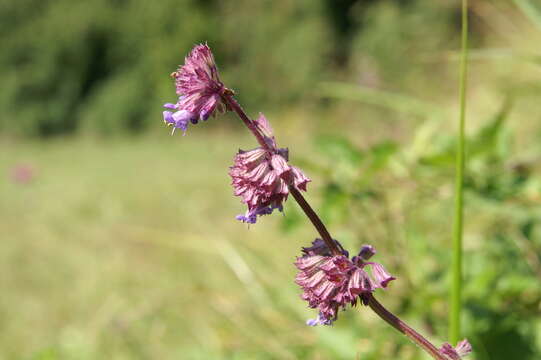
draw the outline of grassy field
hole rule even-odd
[[[333,327],[307,328],[305,320],[315,315],[300,298],[294,279],[294,256],[316,235],[290,200],[284,217],[277,215],[264,218],[249,228],[233,219],[245,209],[231,193],[227,168],[238,145],[249,149],[254,140],[231,130],[193,129],[187,137],[165,135],[113,139],[73,138],[42,142],[3,141],[0,151],[0,231],[2,238],[0,245],[0,359],[62,359],[379,359],[386,358],[421,359],[426,357],[365,308],[345,312]],[[365,150],[359,173],[350,171],[357,149],[333,137],[312,143],[302,136],[291,161],[304,165],[314,180],[308,197],[319,209],[336,237],[352,250],[363,242],[375,244],[389,270],[400,279],[388,291],[379,294],[380,300],[437,343],[445,341],[449,238],[447,213],[452,204],[451,181],[446,170],[418,164],[404,174],[404,159],[411,155],[407,144],[391,161],[380,164],[381,144]],[[466,331],[482,360],[488,358],[494,344],[510,341],[523,348],[524,359],[538,351],[530,333],[540,326],[534,316],[541,292],[535,273],[540,261],[528,251],[539,246],[534,235],[519,237],[526,220],[537,216],[538,181],[532,176],[523,187],[531,192],[507,200],[490,193],[491,200],[482,199],[486,179],[495,179],[503,194],[509,191],[506,179],[482,167],[494,157],[490,146],[487,160],[475,160],[487,176],[477,178],[480,185],[470,184],[466,245]],[[351,204],[336,198],[336,188],[350,191]],[[15,180],[14,171],[22,167],[32,169],[29,177]],[[290,130],[282,129],[284,145],[293,143]],[[327,159],[320,151],[332,154]]]
[[[247,138],[214,134],[208,137],[195,132],[188,136],[106,141],[83,140],[61,140],[45,143],[4,143],[0,152],[1,160],[0,282],[2,290],[0,301],[0,358],[43,359],[216,359],[325,358],[331,355],[345,359],[370,350],[373,343],[362,344],[369,330],[387,331],[384,324],[368,325],[376,321],[371,315],[351,312],[334,329],[314,329],[304,326],[305,319],[314,315],[298,297],[298,291],[292,280],[294,275],[293,259],[301,244],[306,244],[314,235],[310,227],[285,234],[279,231],[280,216],[268,217],[250,228],[235,221],[233,216],[245,210],[232,195],[226,171],[236,143],[252,144]],[[22,163],[31,166],[34,173],[29,183],[17,183],[10,178],[11,170]]]
[[[290,200],[283,217],[275,214],[249,227],[234,220],[235,215],[245,210],[233,195],[227,174],[235,149],[255,146],[247,134],[229,129],[202,129],[211,123],[192,129],[188,136],[169,137],[166,133],[136,138],[112,138],[108,140],[81,137],[44,142],[4,140],[0,148],[0,231],[2,238],[0,245],[0,358],[13,359],[346,359],[427,358],[365,308],[344,312],[334,327],[307,328],[305,320],[315,315],[301,300],[294,280],[294,258],[316,235]],[[452,173],[445,138],[428,121],[405,140],[397,144],[382,136],[373,144],[360,147],[344,138],[314,136],[314,130],[295,120],[277,130],[282,144],[293,144],[293,134],[300,134],[291,162],[302,165],[313,179],[308,196],[329,224],[334,235],[353,251],[362,243],[374,244],[387,267],[399,279],[388,291],[378,294],[380,300],[437,343],[445,342],[446,332],[449,249],[449,211],[452,207]],[[505,152],[508,137],[501,115],[482,123],[468,141],[472,152],[467,189],[467,209],[465,258],[466,334],[475,345],[477,359],[503,359],[516,351],[525,359],[533,359],[539,348],[537,313],[541,291],[538,276],[541,271],[538,255],[539,177],[534,148]],[[350,136],[366,125],[351,125]],[[30,173],[16,179],[16,172],[26,168]],[[419,147],[419,139],[431,138],[429,145]]]
[[[184,54],[194,42],[190,37],[175,45],[163,38],[163,59],[152,59],[154,52],[139,50],[150,57],[128,73],[120,55],[119,77],[110,82],[95,81],[95,91],[73,122],[71,101],[81,104],[70,85],[55,92],[44,86],[32,100],[19,76],[5,77],[23,90],[3,93],[12,112],[1,111],[4,124],[39,134],[38,119],[46,120],[43,132],[60,120],[79,129],[70,137],[20,138],[17,131],[0,136],[0,359],[46,360],[135,359],[307,359],[415,360],[428,358],[364,307],[344,312],[333,327],[307,327],[304,321],[316,315],[299,297],[293,262],[301,246],[306,246],[317,235],[291,200],[285,206],[285,216],[272,215],[249,227],[233,219],[245,209],[233,195],[227,171],[237,147],[248,149],[256,146],[244,129],[214,120],[190,128],[187,136],[168,136],[168,130],[160,127],[160,105],[173,95],[166,64]],[[260,46],[237,56],[237,48],[224,46],[222,57],[237,67],[223,77],[237,80],[238,95],[258,104],[243,103],[252,114],[269,108],[280,146],[291,146],[292,163],[301,166],[312,179],[307,196],[336,237],[353,253],[361,244],[370,243],[378,249],[377,257],[398,280],[386,291],[376,292],[379,300],[438,345],[447,340],[450,250],[457,101],[457,30],[440,22],[453,9],[421,1],[404,13],[399,5],[383,1],[363,15],[363,30],[352,37],[349,66],[325,73],[298,55],[327,62],[317,31],[298,29],[315,40],[298,40],[279,22],[264,22],[252,41]],[[540,18],[531,1],[516,0],[512,2],[472,1],[472,42],[468,96],[464,258],[464,334],[474,346],[473,360],[538,360],[541,356],[541,116]],[[31,81],[82,86],[78,76],[68,82],[40,79],[45,68],[64,81],[64,65],[41,37],[38,42],[52,51],[47,64],[31,67],[41,76],[26,76],[26,67],[18,69]],[[280,30],[287,42],[279,53],[267,45],[269,23]],[[130,137],[123,131],[145,118],[150,134]],[[228,39],[238,32],[237,17],[212,15],[231,22],[231,31],[221,35]],[[72,41],[86,50],[85,23],[80,23],[81,37]],[[145,30],[136,20],[124,31],[139,42],[144,36],[132,32],[132,24]],[[285,89],[296,95],[287,103],[268,101],[285,96]],[[165,5],[154,17],[164,12],[177,24],[177,16]],[[19,35],[34,42],[36,30],[26,30]],[[307,43],[315,50],[310,54],[297,45]],[[77,13],[89,22],[85,5]],[[147,45],[154,51],[156,44],[153,35]],[[146,19],[148,14],[137,7],[133,10]],[[51,13],[63,20],[65,10]],[[277,68],[257,59],[276,61]],[[68,44],[69,52],[85,53]],[[61,104],[67,116],[55,112]],[[294,89],[283,81],[299,82]],[[13,40],[24,55],[28,50]],[[294,24],[298,23],[296,15],[287,18]],[[138,118],[137,107],[147,115]],[[109,12],[109,1],[100,4]],[[278,10],[272,17],[285,18]],[[246,19],[260,18],[248,12]],[[208,23],[197,17],[204,29]]]

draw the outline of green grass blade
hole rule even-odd
[[[462,249],[463,227],[463,186],[465,154],[464,146],[465,142],[465,124],[467,65],[468,51],[468,0],[462,0],[462,45],[460,67],[459,100],[460,104],[459,125],[459,138],[457,143],[455,193],[455,211],[453,231],[452,274],[451,303],[449,337],[452,344],[456,344],[459,340],[461,329],[461,325],[460,321],[461,317],[462,277]]]

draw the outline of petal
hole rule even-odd
[[[472,347],[468,340],[467,339],[463,339],[465,340],[460,341],[455,348],[456,351],[460,357],[463,357],[467,355],[472,352]]]
[[[244,215],[238,215],[237,214],[236,219],[245,223],[255,224],[257,219],[256,220],[256,216],[251,214],[248,212]]]
[[[251,171],[243,176],[245,178],[251,181],[257,181],[266,174],[269,170],[269,168],[267,162],[262,162]]]
[[[174,124],[175,122],[172,116],[173,114],[172,112],[168,111],[163,111],[163,118],[165,123],[168,124]]]
[[[307,191],[306,187],[307,183],[311,181],[308,177],[306,177],[304,173],[298,168],[294,166],[291,166],[291,168],[293,176],[293,181],[295,186],[300,189],[304,191]]]
[[[377,284],[382,288],[386,288],[389,282],[396,279],[396,278],[389,274],[381,264],[377,263],[369,263],[372,269],[372,274]]]
[[[277,178],[276,172],[272,171],[268,171],[265,175],[260,181],[261,185],[266,185],[268,186],[274,183]]]
[[[273,133],[273,130],[265,116],[261,112],[258,117],[255,121],[256,126],[260,129],[259,130],[263,132],[265,136],[272,137]]]
[[[211,96],[207,101],[201,108],[200,113],[200,120],[205,121],[207,120],[214,111],[218,102],[219,98],[216,97],[218,96]]]
[[[243,160],[244,161],[249,163],[258,161],[259,160],[266,154],[265,150],[261,148],[257,148],[249,151],[245,151],[239,150],[239,154],[237,156]]]
[[[271,158],[271,164],[274,170],[275,171],[276,171],[279,176],[286,172],[290,170],[290,166],[288,165],[286,160],[280,155],[276,154],[273,154]]]
[[[461,357],[455,349],[448,343],[444,343],[440,349],[439,348],[440,353],[441,353],[448,357],[452,360],[459,360],[462,358]]]
[[[318,255],[314,255],[316,256],[309,256],[301,257],[297,258],[296,262],[295,263],[296,267],[300,270],[307,270],[312,268],[319,264],[326,259],[326,257]]]
[[[307,320],[306,324],[309,326],[326,325],[328,326],[333,324],[333,319],[331,318],[326,318],[322,312],[320,312],[317,317],[316,319],[311,319]]]
[[[348,287],[349,292],[354,296],[358,295],[362,293],[372,292],[375,287],[367,273],[363,269],[357,268],[352,274],[349,280]]]
[[[172,117],[175,128],[179,128],[185,131],[187,128],[190,117],[188,112],[183,110],[184,111],[178,111],[174,113],[173,113]]]
[[[169,123],[173,124],[174,128],[173,133],[176,128],[180,129],[185,133],[187,129],[189,122],[189,120],[193,117],[193,113],[190,112],[186,110],[181,110],[174,113],[170,116]],[[164,113],[164,118],[165,116],[165,111]]]

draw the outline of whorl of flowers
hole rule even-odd
[[[212,52],[206,44],[201,44],[194,47],[190,53],[185,59],[185,63],[175,72],[170,75],[175,79],[176,92],[179,96],[178,100],[175,104],[171,103],[164,104],[164,107],[172,111],[163,111],[164,122],[168,125],[173,126],[173,132],[178,128],[185,133],[189,123],[197,124],[199,120],[206,120],[217,112],[223,113],[227,110],[227,106],[222,102],[222,95],[226,90],[219,78],[217,69]]]
[[[349,260],[348,254],[336,240],[335,241],[341,251],[341,255],[332,255],[323,240],[317,238],[311,247],[302,249],[303,256],[297,258],[295,265],[299,271],[296,277],[296,283],[303,289],[302,299],[307,301],[310,308],[317,308],[319,313],[317,318],[308,320],[307,324],[312,326],[319,325],[330,325],[337,319],[339,308],[345,309],[348,304],[356,306],[358,298],[366,304],[366,295],[371,293],[378,288],[384,288],[395,278],[388,273],[381,264],[367,261],[375,252],[373,247],[366,245],[362,247],[358,255]],[[369,267],[371,271],[371,276],[366,272]]]
[[[463,357],[471,353],[472,349],[471,345],[466,338],[458,343],[456,347],[452,347],[449,343],[444,343],[442,347],[440,348],[440,352],[448,357],[453,360],[459,360]]]
[[[262,134],[269,148],[260,147],[247,151],[239,150],[234,160],[234,164],[230,169],[229,173],[231,177],[235,195],[240,196],[248,208],[245,214],[236,216],[238,220],[248,223],[255,223],[258,216],[270,214],[276,209],[282,211],[282,205],[289,193],[289,186],[294,186],[298,189],[306,191],[306,186],[310,179],[306,177],[302,171],[296,167],[288,164],[288,148],[277,148],[271,128],[263,114],[253,123]]]

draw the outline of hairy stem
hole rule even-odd
[[[330,234],[316,213],[305,199],[303,195],[293,186],[289,186],[289,190],[291,194],[302,209],[310,220],[325,242],[327,246],[333,254],[337,255],[341,255],[341,251],[333,240]]]
[[[239,117],[244,123],[249,130],[250,130],[257,140],[260,145],[265,149],[269,151],[272,151],[267,143],[259,131],[256,127],[253,121],[249,118],[240,105],[234,98],[231,94],[225,94],[222,96],[226,103],[230,106],[232,110],[236,112]]]
[[[416,344],[419,346],[435,359],[440,360],[448,360],[446,356],[440,353],[440,352],[436,347],[420,334],[418,333],[404,322],[385,308],[382,304],[378,302],[372,294],[368,294],[368,306],[379,316],[385,321],[397,330],[406,336]]]
[[[460,336],[461,321],[462,275],[462,249],[463,227],[463,193],[464,171],[465,152],[464,148],[465,138],[466,85],[467,75],[468,35],[468,0],[462,0],[462,38],[460,68],[459,93],[460,108],[459,121],[459,132],[457,145],[456,166],[455,193],[455,211],[453,231],[452,272],[451,301],[449,336],[451,343],[456,343]]]

